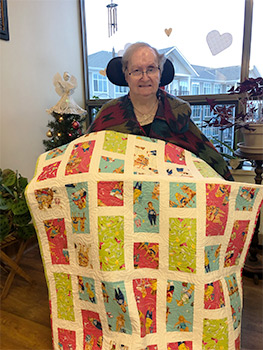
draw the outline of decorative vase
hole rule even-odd
[[[243,139],[244,137],[244,142],[242,142],[238,145],[243,152],[248,153],[262,154],[263,152],[263,123],[260,123],[256,124],[250,124],[251,130],[246,129],[242,129]]]

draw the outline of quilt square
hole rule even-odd
[[[187,178],[191,178],[195,177],[192,175],[192,173],[189,168],[185,167],[176,166],[176,165],[167,163],[170,164],[166,166],[166,172],[168,176],[180,177]]]
[[[186,272],[191,273],[196,273],[196,218],[170,218],[169,221],[169,270]]]
[[[53,159],[64,154],[68,146],[68,144],[61,146],[53,149],[48,152],[46,156],[46,160]]]
[[[243,186],[239,188],[239,192],[237,197],[236,200],[236,210],[246,211],[251,211],[259,189],[254,188],[254,187],[247,186]]]
[[[159,243],[139,242],[141,243],[134,243],[134,268],[138,269],[139,268],[147,268],[158,269],[159,265]]]
[[[76,263],[81,267],[93,269],[93,267],[91,255],[91,244],[86,242],[83,243],[79,242],[74,244],[76,256]]]
[[[120,346],[115,342],[117,341],[111,340],[110,343],[110,349],[119,350],[117,349],[124,350],[129,350],[129,347],[123,344],[120,345]]]
[[[123,216],[99,216],[98,219],[99,248],[100,269],[104,271],[115,271],[125,269],[124,246],[124,220]]]
[[[207,195],[206,200],[206,236],[219,236],[224,235],[227,220],[228,216],[229,206],[229,198],[231,187],[230,185],[220,184],[206,184],[206,191]]]
[[[123,206],[123,181],[100,181],[97,183],[98,187],[98,206]]]
[[[62,349],[67,348],[72,350],[76,350],[76,333],[77,332],[66,329],[58,328],[58,345],[60,349]]]
[[[151,334],[156,332],[156,305],[157,283],[157,279],[142,278],[144,279],[137,279],[133,280],[133,289],[139,314],[141,331],[141,337],[145,337],[147,334]],[[142,302],[143,299],[143,304]]]
[[[212,168],[206,163],[201,160],[195,158],[193,162],[196,168],[201,174],[204,178],[210,178],[214,177],[217,178],[221,178],[221,176]]]
[[[51,179],[57,176],[57,172],[60,164],[61,162],[59,161],[43,167],[42,171],[38,177],[37,180],[38,182],[43,181],[49,179]]]
[[[241,336],[239,333],[239,335],[235,340],[235,350],[241,350]]]
[[[169,343],[167,346],[167,350],[191,350],[193,349],[192,345],[192,341],[181,341],[177,342]]]
[[[94,304],[98,303],[97,302],[96,299],[96,295],[95,288],[94,279],[83,276],[78,276],[78,281],[79,299],[88,301]]]
[[[248,232],[249,225],[250,221],[248,220],[236,220],[233,227],[229,243],[226,252],[225,256],[224,267],[227,267],[239,264],[239,260],[243,251],[244,246]]]
[[[166,143],[165,146],[165,151],[164,155],[165,159],[165,162],[174,163],[180,165],[186,165],[185,158],[185,150],[182,148],[171,143]]]
[[[196,184],[190,183],[175,183],[171,182],[170,185],[170,192],[169,205],[170,207],[185,208],[195,208],[196,206]]]
[[[193,332],[193,323],[194,301],[195,297],[194,288],[195,290],[194,284],[179,281],[169,280],[167,282],[167,297],[166,326],[167,332]]]
[[[215,245],[207,246],[205,248],[205,272],[207,273],[218,270],[219,268],[220,250],[221,252],[221,244],[217,245]]]
[[[65,175],[69,175],[81,173],[89,172],[90,162],[92,155],[93,150],[95,145],[95,141],[88,141],[84,142],[75,144],[68,161],[66,167]]]
[[[135,145],[134,154],[134,174],[141,174],[139,175],[148,174],[158,174],[157,165],[157,151],[155,148],[151,149],[144,147],[146,146]]]
[[[61,208],[60,203],[61,205],[61,198],[58,194],[58,190],[54,187],[51,188],[48,187],[44,188],[38,189],[34,191],[35,197],[37,201],[38,205],[39,210],[48,209]]]
[[[159,190],[160,184],[157,182],[139,182],[135,181],[133,187],[133,200],[134,206],[133,210],[134,214],[134,232],[150,232],[159,233]]]
[[[73,300],[72,285],[71,276],[70,274],[62,273],[54,273],[54,278],[56,287],[57,303],[57,317],[60,319],[71,321],[75,321],[74,305]]]
[[[89,212],[88,189],[88,184],[85,182],[76,183],[70,184],[65,185],[67,192],[70,208],[70,212],[71,216],[73,233],[89,233]]]
[[[225,307],[225,302],[223,290],[221,281],[217,279],[217,281],[212,282],[205,285],[204,300],[204,305],[205,309],[219,309]]]
[[[225,277],[225,280],[227,284],[230,301],[233,325],[234,330],[238,328],[240,326],[241,320],[241,302],[237,281],[235,272],[229,276]]]
[[[127,141],[128,139],[127,134],[120,133],[112,131],[107,131],[106,129],[105,133],[105,137],[103,146],[103,150],[123,154],[125,154],[127,145]]]
[[[117,332],[129,334],[132,334],[132,329],[131,322],[129,314],[129,308],[127,300],[127,295],[124,283],[123,281],[113,282],[109,282],[103,281],[102,284],[103,295],[107,295],[107,298],[104,298],[104,303],[106,311],[109,330],[113,332]]]
[[[205,318],[203,321],[203,332],[202,349],[205,350],[220,350],[222,349],[227,350],[229,349],[228,344],[228,323],[227,318],[217,319],[211,319]]]
[[[99,167],[99,172],[104,173],[116,173],[123,174],[124,172],[124,160],[118,159],[113,158],[105,156],[101,156]]]
[[[52,264],[69,264],[69,256],[67,238],[65,227],[65,222],[63,218],[59,219],[46,220],[44,221],[44,225],[48,240],[51,257]]]
[[[103,342],[103,337],[101,321],[98,313],[92,311],[86,310],[81,310],[82,315],[83,333],[83,345],[82,349],[92,349],[97,350],[102,348]]]

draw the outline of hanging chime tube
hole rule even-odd
[[[118,5],[112,2],[112,0],[111,1],[111,3],[106,6],[108,9],[108,35],[109,37],[113,35],[117,29],[117,7]]]

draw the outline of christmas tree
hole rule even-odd
[[[77,82],[75,77],[66,72],[65,72],[62,78],[58,72],[54,77],[53,82],[55,90],[61,98],[56,105],[46,111],[53,116],[54,120],[49,121],[48,124],[49,129],[46,134],[49,140],[42,140],[46,151],[50,150],[54,148],[59,147],[70,142],[83,134],[82,125],[85,120],[85,116],[87,112],[79,106],[76,103],[72,97],[73,92],[77,86]]]

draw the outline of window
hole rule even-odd
[[[189,95],[189,93],[188,82],[186,81],[180,81],[179,90],[179,95]]]
[[[209,117],[210,110],[205,99],[207,94],[215,94],[217,101],[230,101],[231,97],[227,92],[232,86],[236,86],[244,78],[250,76],[255,78],[263,74],[263,63],[261,49],[263,0],[187,0],[178,2],[173,0],[167,0],[161,5],[158,0],[151,0],[149,8],[149,1],[133,0],[120,1],[116,0],[118,29],[114,35],[108,38],[108,17],[106,5],[110,3],[110,0],[99,1],[79,0],[82,18],[83,35],[84,75],[86,89],[87,103],[86,108],[89,112],[90,121],[92,117],[91,110],[102,105],[106,99],[114,98],[127,93],[127,89],[112,86],[102,74],[109,60],[116,55],[121,55],[127,44],[138,41],[144,41],[151,44],[172,61],[175,68],[175,76],[173,82],[165,89],[175,95],[181,96],[192,105],[193,110],[192,119],[201,127],[204,117]],[[185,12],[189,23],[198,20],[198,25],[185,31]],[[221,136],[233,144],[233,134]],[[223,38],[229,40],[226,48],[221,46]],[[209,130],[208,134],[214,135],[218,130]],[[244,28],[246,34],[252,32],[252,36],[244,35]],[[95,83],[98,90],[95,94]],[[100,98],[94,100],[93,95]],[[94,95],[92,90],[94,85]]]
[[[206,94],[211,94],[211,84],[209,83],[204,83],[203,88],[203,94],[208,95]]]
[[[93,76],[93,84],[94,90],[93,88],[94,93],[106,93],[107,91],[107,79],[106,77],[96,73],[94,73]]]
[[[129,90],[129,89],[128,87],[116,86],[115,87],[115,93],[118,94],[122,94],[120,95],[127,94]]]
[[[192,94],[195,95],[199,95],[200,91],[200,87],[199,83],[193,82],[192,85]]]
[[[219,84],[214,84],[214,93],[216,94],[220,94],[221,92],[221,85]]]

